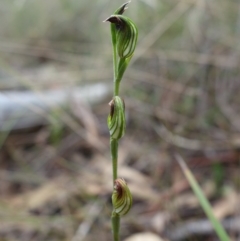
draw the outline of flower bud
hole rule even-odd
[[[125,16],[118,14],[114,15],[112,15],[107,19],[104,21],[108,21],[115,25],[116,41],[118,54],[120,58],[125,58],[123,59],[131,58],[134,52],[136,45],[138,35],[138,31],[136,26],[132,21],[132,20]]]
[[[122,216],[128,213],[132,205],[132,196],[127,184],[124,179],[120,178],[119,178],[115,180],[114,190],[112,196],[112,201],[114,209],[114,212],[119,215]]]
[[[110,113],[108,117],[108,126],[111,138],[119,140],[125,133],[126,126],[125,113],[125,104],[123,100],[119,96],[115,96],[113,100],[109,103],[110,107]]]

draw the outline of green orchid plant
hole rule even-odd
[[[126,182],[122,178],[118,178],[118,141],[124,136],[126,127],[125,108],[124,100],[119,95],[119,90],[121,81],[125,72],[134,53],[136,46],[138,35],[138,31],[136,26],[130,18],[122,15],[127,8],[126,6],[131,2],[127,2],[115,11],[114,14],[104,20],[110,22],[111,26],[112,45],[113,53],[113,61],[114,83],[113,99],[109,102],[110,108],[110,113],[107,121],[110,134],[110,143],[113,173],[113,188],[112,201],[113,205],[112,218],[113,241],[119,241],[120,217],[128,213],[132,205],[132,196]]]

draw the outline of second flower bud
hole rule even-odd
[[[125,133],[126,126],[125,113],[125,104],[123,100],[123,99],[118,96],[114,96],[113,100],[109,103],[110,107],[110,113],[108,117],[108,126],[111,138],[114,139],[120,139]]]

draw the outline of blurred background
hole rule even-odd
[[[103,23],[124,1],[53,0],[49,1],[11,0],[0,0],[0,196],[0,241],[31,240],[76,241],[111,240],[111,199],[112,185],[111,162],[109,150],[109,135],[106,122],[113,85],[111,42],[109,23]],[[133,0],[125,14],[135,22],[139,29],[139,39],[135,54],[123,79],[120,92],[126,103],[127,131],[119,146],[119,176],[126,180],[133,194],[134,204],[129,214],[121,220],[121,240],[135,241],[137,233],[149,241],[218,240],[174,157],[174,153],[180,153],[187,162],[211,203],[216,216],[221,220],[233,240],[240,240],[240,113],[240,41],[240,2],[221,0]]]

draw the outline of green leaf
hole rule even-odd
[[[199,201],[199,202],[203,209],[209,220],[212,224],[215,231],[221,241],[230,241],[230,238],[223,227],[219,221],[215,216],[213,212],[212,208],[209,202],[205,196],[201,188],[197,182],[194,176],[191,171],[187,166],[185,162],[181,156],[179,155],[175,155],[176,158],[184,174],[191,186],[195,194]]]

